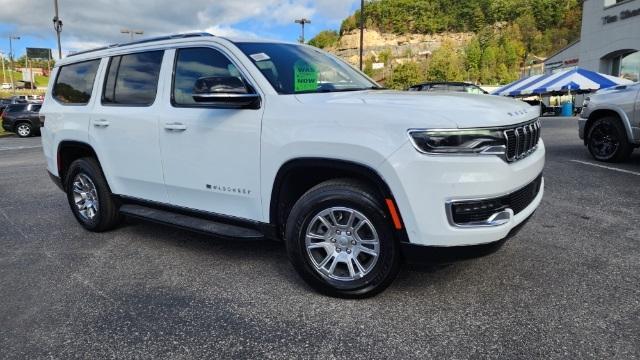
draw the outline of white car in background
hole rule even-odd
[[[50,176],[66,193],[72,211],[80,224],[90,231],[107,231],[117,226],[122,214],[229,238],[269,238],[283,240],[294,268],[312,287],[324,293],[342,297],[364,297],[379,293],[392,282],[402,261],[421,262],[482,255],[497,248],[531,216],[543,199],[545,148],[540,136],[538,109],[520,101],[492,96],[451,93],[402,92],[385,90],[363,74],[328,53],[306,45],[255,40],[235,41],[206,34],[188,34],[147,40],[75,54],[56,63],[41,113],[43,147]]]

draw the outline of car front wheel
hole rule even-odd
[[[348,298],[362,298],[372,296],[382,291],[393,281],[399,269],[400,254],[398,245],[394,238],[389,219],[374,192],[364,185],[350,180],[336,180],[323,183],[311,189],[300,198],[293,207],[286,226],[286,239],[288,255],[295,269],[308,284],[320,292],[332,296]]]
[[[606,162],[621,162],[628,158],[634,149],[627,140],[626,132],[621,123],[617,118],[611,117],[605,117],[595,121],[589,130],[587,141],[587,145],[590,152],[596,160]]]

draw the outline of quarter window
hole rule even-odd
[[[120,105],[149,106],[155,101],[160,70],[164,51],[155,51],[111,57],[107,72],[102,100],[102,103],[106,105]]]
[[[88,103],[91,97],[93,86],[100,60],[100,59],[67,65],[61,67],[54,85],[52,94],[55,99],[64,104],[77,105],[84,105]]]
[[[197,80],[201,78],[221,76],[219,77],[241,77],[239,72],[233,63],[222,53],[212,48],[185,48],[178,50],[176,58],[175,73],[173,88],[173,103],[177,105],[195,105],[196,101],[193,98],[193,90]]]

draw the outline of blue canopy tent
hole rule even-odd
[[[494,95],[509,96],[515,97],[520,96],[543,95],[556,95],[576,93],[585,93],[620,85],[633,83],[628,80],[587,70],[577,67],[555,73],[546,75],[536,75],[516,81],[493,92]]]

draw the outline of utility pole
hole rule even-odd
[[[311,22],[311,20],[304,18],[299,19],[295,20],[295,23],[297,23],[301,25],[302,31],[300,41],[300,43],[304,43],[305,41],[305,31],[304,33],[305,24],[310,24]]]
[[[59,17],[58,2],[58,0],[54,0],[54,3],[55,15],[53,19],[53,25],[56,32],[57,38],[57,42],[59,59],[62,59],[61,48],[61,33],[63,25],[62,21]]]
[[[145,31],[141,30],[123,29],[122,28],[120,32],[123,34],[129,34],[130,36],[130,41],[133,42],[134,37],[134,33],[136,35],[143,35]]]
[[[3,84],[4,83],[6,83],[6,74],[5,70],[4,53],[3,55],[0,51],[0,57],[2,64]]]
[[[9,70],[10,80],[11,84],[14,95],[15,95],[16,91],[15,90],[15,86],[13,78],[13,70],[14,68],[13,57],[12,40],[20,40],[20,36],[15,36],[11,35],[9,36],[10,54],[9,52],[10,62]]]
[[[360,19],[360,46],[359,63],[359,67],[362,72],[363,69],[363,65],[364,43],[364,36],[365,14],[365,1],[361,0]]]

